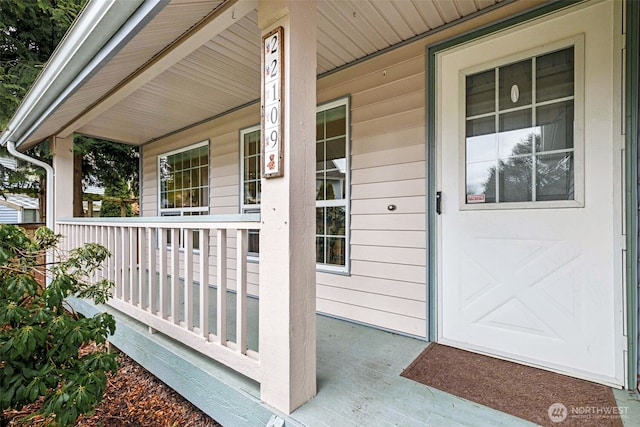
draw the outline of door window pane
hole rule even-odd
[[[466,136],[470,137],[491,134],[495,134],[495,116],[492,115],[488,117],[476,119],[468,120],[467,123]]]
[[[466,190],[468,203],[476,203],[478,202],[491,203],[495,202],[496,168],[496,160],[482,162],[468,163],[466,169],[467,181]],[[471,196],[479,196],[477,197],[469,197]]]
[[[490,70],[466,77],[466,116],[470,117],[495,111],[495,70]]]
[[[473,162],[495,159],[496,141],[496,134],[490,134],[488,135],[484,135],[467,138],[466,142],[467,162]]]
[[[572,149],[574,145],[573,125],[574,121],[574,110],[573,101],[566,101],[558,103],[542,106],[537,108],[537,122],[541,129],[541,139],[538,151],[548,151],[566,149]]]
[[[574,47],[561,50],[536,58],[536,96],[537,102],[542,102],[565,97],[569,97],[574,95]]]
[[[528,127],[526,128],[505,132],[501,132],[498,136],[499,142],[499,158],[528,154],[533,153],[533,145],[539,137],[539,128]]]
[[[573,153],[563,153],[543,155],[538,156],[537,161],[537,170],[536,191],[538,200],[572,200],[574,197],[574,164]]]
[[[499,106],[500,110],[504,110],[532,104],[532,59],[527,60],[501,67],[498,69],[499,79]]]
[[[516,157],[500,161],[499,164],[499,185],[500,193],[499,200],[502,202],[523,202],[532,200],[532,163],[530,155],[522,157]]]

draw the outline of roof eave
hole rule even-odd
[[[5,145],[10,140],[19,148],[66,98],[72,93],[112,55],[119,50],[122,46],[138,29],[167,4],[170,0],[131,0],[124,2],[116,0],[90,0],[63,39],[25,97],[9,122],[6,129],[0,136],[0,145]]]

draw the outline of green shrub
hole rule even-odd
[[[21,227],[0,224],[0,368],[0,410],[18,409],[43,397],[43,403],[38,413],[48,418],[52,425],[68,426],[74,423],[79,414],[90,412],[103,397],[107,380],[106,373],[117,369],[116,355],[105,350],[103,345],[115,329],[115,321],[111,315],[104,313],[88,318],[78,315],[64,301],[70,295],[92,299],[97,304],[104,303],[110,296],[112,283],[105,280],[92,284],[87,281],[88,275],[95,271],[109,255],[107,249],[97,244],[87,244],[68,253],[63,260],[47,266],[50,283],[45,287],[40,286],[33,276],[46,251],[55,249],[60,237],[44,227],[37,230],[33,239],[29,238]],[[96,342],[98,350],[91,352],[80,352],[81,347]]]

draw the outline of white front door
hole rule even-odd
[[[438,249],[437,283],[438,341],[447,344],[617,386],[624,385],[622,242],[622,138],[620,134],[620,74],[615,23],[620,22],[615,1],[584,6],[442,52],[437,57],[437,187],[442,192],[441,213],[438,217]]]

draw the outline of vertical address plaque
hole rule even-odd
[[[283,27],[279,27],[263,37],[263,59],[264,69],[262,95],[262,145],[263,178],[280,177],[284,175],[283,140],[283,126],[281,117],[283,112],[282,93],[284,80],[283,71]]]

